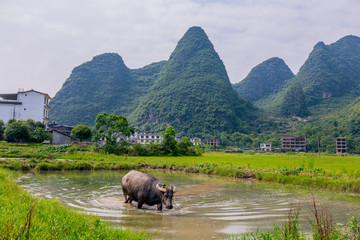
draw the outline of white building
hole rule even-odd
[[[133,133],[135,134],[130,135],[130,136],[125,138],[126,141],[131,144],[135,144],[138,143],[139,139],[138,138],[138,134],[139,136],[138,132]]]
[[[4,123],[11,119],[20,120],[24,121],[28,119],[32,119],[35,121],[40,121],[47,125],[48,119],[48,112],[50,109],[49,105],[50,97],[48,94],[39,92],[34,90],[22,91],[24,90],[20,90],[16,93],[4,94],[0,94],[0,120],[3,120]]]
[[[161,142],[163,138],[161,134],[157,133],[139,133],[135,132],[134,134],[130,136],[125,138],[125,140],[129,143],[133,144],[138,143],[142,144],[157,143],[161,143]]]
[[[263,151],[270,152],[272,151],[272,148],[271,143],[261,143],[260,145],[260,149]]]
[[[198,138],[194,137],[196,138],[190,138],[190,140],[193,144],[194,145],[201,145],[202,144],[201,139],[202,138]]]
[[[159,133],[140,133],[138,137],[138,143],[142,144],[155,143],[161,143],[161,142],[163,138]]]

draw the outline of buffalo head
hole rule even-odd
[[[169,189],[168,187],[167,189],[165,184],[163,185],[159,183],[156,186],[156,187],[160,192],[162,204],[164,204],[166,209],[171,209],[173,208],[172,203],[173,194],[176,192],[176,187],[173,185],[171,183]]]

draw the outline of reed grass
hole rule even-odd
[[[300,213],[300,206],[290,209],[286,221],[282,226],[278,225],[275,225],[272,231],[262,232],[257,231],[253,233],[248,233],[236,236],[232,236],[229,240],[303,240],[307,239],[312,240],[356,240],[360,239],[360,222],[354,217],[349,219],[348,223],[344,224],[335,224],[332,220],[331,216],[325,207],[317,203],[313,196],[312,213],[312,219],[308,219],[312,224],[312,229],[308,232],[303,232],[300,230],[298,221]]]

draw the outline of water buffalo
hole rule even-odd
[[[176,187],[170,184],[170,188],[166,188],[165,185],[160,184],[158,180],[154,176],[137,171],[132,170],[123,177],[121,182],[125,201],[123,202],[127,203],[129,202],[131,204],[133,200],[138,202],[137,208],[140,209],[144,203],[150,206],[157,204],[157,210],[162,210],[162,204],[164,204],[166,209],[172,209],[172,201],[173,195],[176,191]]]

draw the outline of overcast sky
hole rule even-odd
[[[0,93],[15,92],[20,88],[26,90],[33,89],[48,93],[52,98],[68,77],[74,67],[92,59],[92,57],[106,52],[117,52],[129,68],[139,68],[156,61],[167,60],[177,43],[190,26],[201,26],[206,32],[225,65],[232,83],[240,82],[254,66],[272,57],[281,57],[296,74],[317,42],[322,41],[329,45],[346,35],[360,36],[360,0],[224,0],[110,0],[0,0]]]

